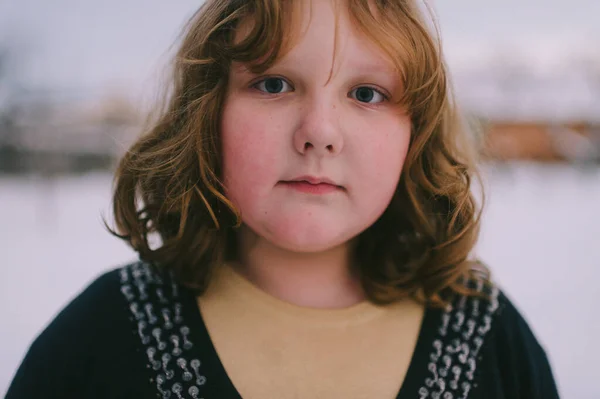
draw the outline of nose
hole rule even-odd
[[[298,153],[305,155],[313,154],[318,157],[335,156],[341,152],[344,144],[344,140],[339,121],[340,116],[337,110],[339,107],[334,103],[322,101],[318,102],[315,101],[303,107],[302,120],[300,125],[294,135],[294,146]]]

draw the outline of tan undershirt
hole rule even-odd
[[[396,398],[407,371],[417,341],[425,307],[409,300],[383,307],[364,302],[345,309],[320,309],[301,307],[280,300],[262,291],[228,266],[223,266],[204,295],[197,300],[213,343],[227,373],[237,390],[244,399],[305,399],[360,398],[377,399]]]

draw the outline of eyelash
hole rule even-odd
[[[284,78],[279,76],[266,76],[255,82],[251,84],[251,87],[256,89],[266,94],[282,94],[280,93],[269,93],[261,90],[256,87],[260,84],[263,83],[269,79],[279,79],[286,83],[293,89],[295,87]],[[372,106],[376,106],[385,101],[389,101],[389,96],[379,89],[375,87],[367,85],[362,85],[364,86],[359,86],[352,89],[351,92],[361,88],[367,88],[377,93],[382,96],[383,100],[379,103],[372,103],[374,104],[362,102],[360,103],[364,104],[368,104]]]
[[[363,104],[368,104],[374,106],[378,105],[384,102],[389,101],[389,96],[380,90],[374,87],[367,85],[362,85],[364,86],[359,86],[353,89],[352,90],[351,92],[361,88],[367,88],[374,91],[375,92],[382,96],[383,100],[379,103],[372,103],[374,104],[369,103],[365,103]]]
[[[289,85],[293,90],[294,88],[295,87],[284,78],[279,76],[266,76],[255,82],[251,84],[251,87],[261,91],[262,92],[266,94],[281,94],[279,93],[271,93],[265,92],[257,88],[258,85],[265,82],[270,79],[278,79],[284,82]]]

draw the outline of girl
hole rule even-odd
[[[140,261],[111,271],[98,278],[65,309],[33,343],[8,392],[8,398],[326,398],[511,398],[558,398],[548,360],[523,318],[490,280],[484,266],[469,258],[477,237],[480,214],[470,190],[476,167],[451,96],[439,47],[413,0],[208,0],[191,20],[176,58],[172,94],[154,127],[127,152],[117,171],[114,207],[117,234],[139,252]]]

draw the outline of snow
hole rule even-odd
[[[478,254],[492,269],[496,280],[523,313],[548,353],[564,398],[592,399],[600,397],[600,387],[594,383],[598,371],[600,324],[597,306],[600,301],[598,286],[600,259],[600,168],[580,169],[567,165],[547,166],[532,164],[488,165],[485,170],[488,197]],[[0,241],[2,245],[0,280],[0,317],[3,326],[0,330],[0,392],[5,391],[30,343],[63,306],[99,274],[134,259],[136,255],[119,240],[108,234],[103,227],[101,215],[109,215],[111,177],[103,173],[70,177],[64,177],[51,181],[34,178],[21,179],[0,177]]]

